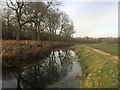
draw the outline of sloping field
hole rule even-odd
[[[81,45],[87,49],[94,51],[99,54],[112,60],[113,62],[118,63],[119,58],[118,57],[118,56],[112,54],[98,49],[88,46],[83,45]]]
[[[117,47],[120,47],[120,45],[116,44],[86,44],[84,45],[88,46],[101,50],[112,54],[118,56],[119,52],[118,54],[118,50],[119,48]]]

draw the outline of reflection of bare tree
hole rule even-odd
[[[19,71],[17,76],[18,85],[19,89],[21,84],[23,88],[29,88],[33,87],[33,88],[35,87],[40,88],[47,87],[48,84],[51,83],[55,82],[62,78],[63,77],[65,77],[68,73],[71,69],[72,71],[72,60],[70,58],[71,56],[69,51],[67,50],[64,51],[61,50],[57,51],[52,51],[48,58],[44,60],[44,61],[37,64],[35,64],[32,66],[23,70],[21,74]]]
[[[69,71],[72,70],[72,62],[70,57],[71,57],[70,53],[67,49],[63,51],[62,50],[62,54],[61,51],[58,51],[59,55],[59,57],[61,65],[61,69],[62,75],[61,73],[62,76],[67,75],[68,70]],[[67,72],[66,72],[66,71],[67,71]]]
[[[67,75],[68,71],[72,69],[72,61],[70,59],[70,55],[69,51],[65,50],[66,51],[62,51],[58,50],[60,51],[55,51],[51,52],[51,55],[46,59],[44,63],[40,63],[34,66],[29,69],[26,69],[22,74],[22,78],[24,78],[27,82],[32,83],[33,86],[34,85],[34,87],[46,87],[47,85],[47,84],[58,81],[58,80],[66,75]],[[23,81],[22,82],[23,87],[33,87],[31,86],[29,86],[31,85],[27,83]]]

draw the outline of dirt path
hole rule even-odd
[[[82,46],[86,48],[91,49],[99,54],[100,54],[109,58],[113,60],[113,62],[118,63],[118,56],[113,55],[109,53],[96,49],[88,46],[82,45]]]

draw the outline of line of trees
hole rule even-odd
[[[83,37],[76,37],[78,38],[74,38],[74,42],[79,43],[105,43],[112,44],[116,44],[120,43],[120,38],[112,37],[103,37],[99,38],[85,37],[81,38]]]
[[[60,4],[59,2],[55,2],[51,1],[47,2],[43,1],[39,2],[26,2],[22,0],[17,0],[13,2],[13,1],[8,0],[4,3],[3,4],[3,10],[2,25],[2,38],[5,39],[11,39],[22,40],[26,39],[33,40],[61,40],[66,39],[66,40],[71,38],[72,34],[75,32],[74,29],[73,21],[69,19],[68,15],[64,12],[61,12],[58,8],[58,7]]]

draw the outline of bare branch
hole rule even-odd
[[[9,5],[10,4],[6,1],[7,6],[12,9],[16,11],[16,8]],[[11,4],[13,3],[11,2],[10,2]]]
[[[27,23],[36,22],[33,20],[29,20],[25,21],[25,22],[21,24],[21,27]]]

